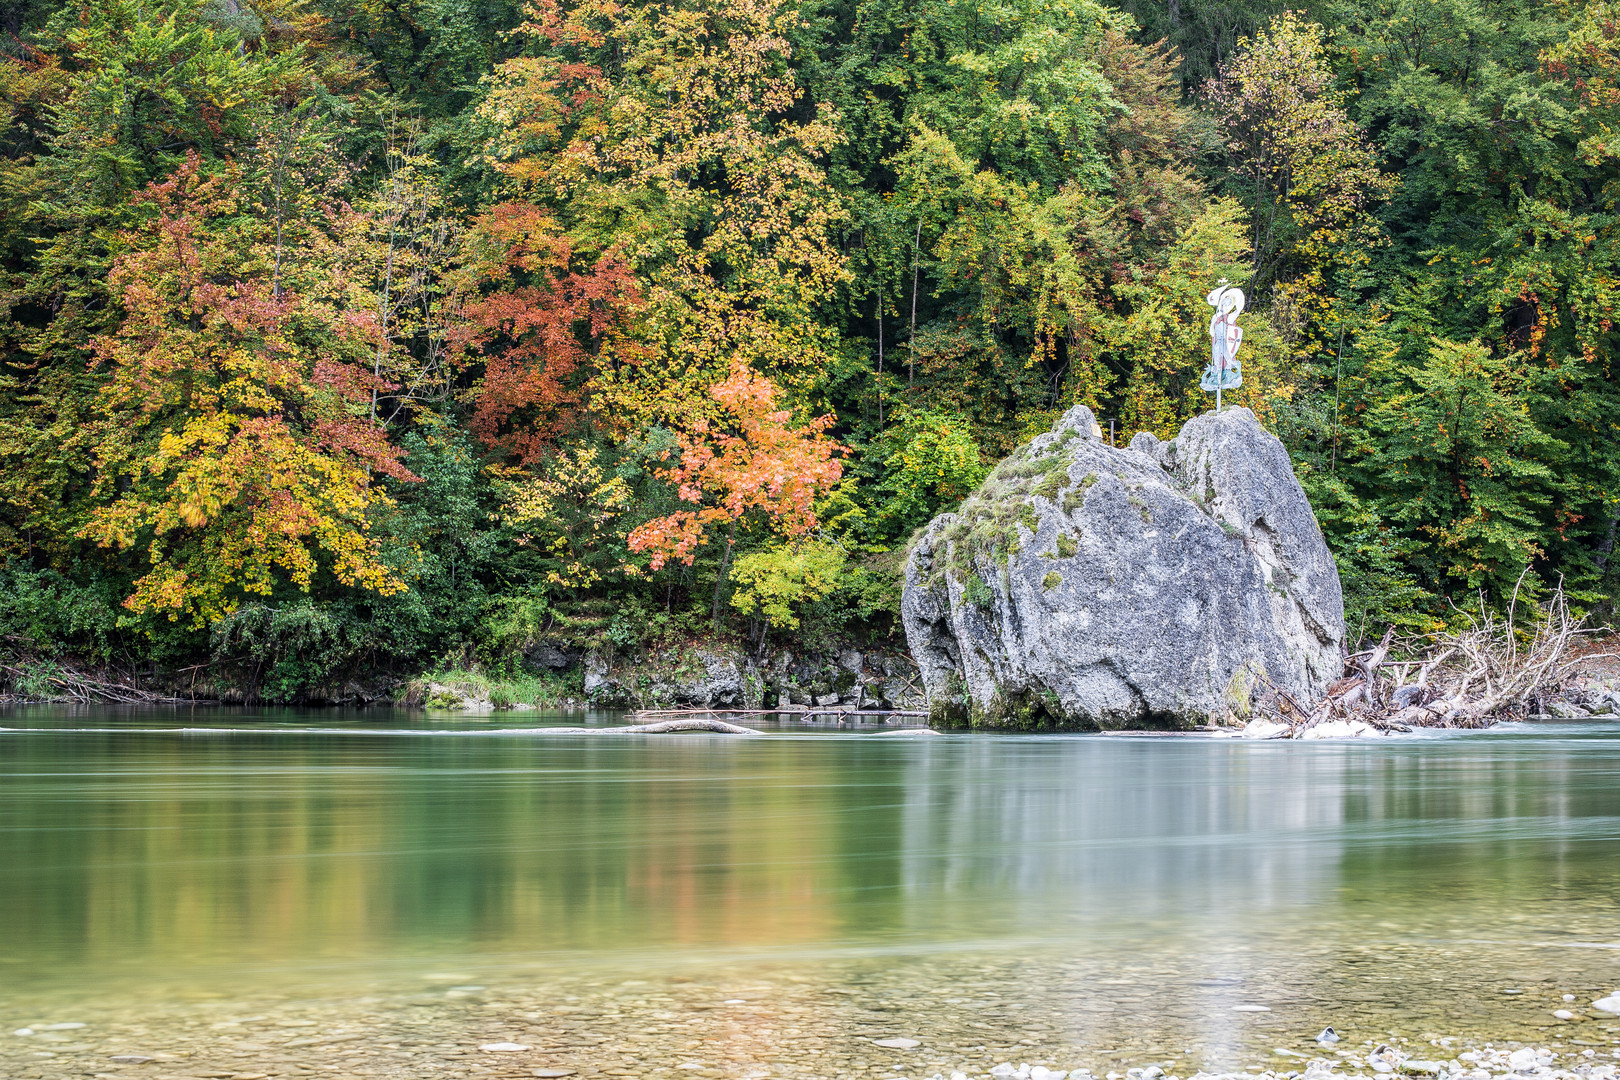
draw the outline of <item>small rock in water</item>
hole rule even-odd
[[[1233,1007],[1233,1011],[1258,1013],[1271,1011],[1269,1007],[1258,1005],[1239,1005]]]
[[[530,1050],[531,1046],[510,1042],[496,1042],[479,1045],[478,1050],[488,1052],[518,1052]]]
[[[1526,1047],[1512,1052],[1508,1058],[1508,1065],[1516,1072],[1528,1071],[1535,1068],[1537,1064],[1537,1053],[1533,1050]]]
[[[1327,1026],[1323,1030],[1315,1039],[1318,1043],[1325,1044],[1330,1044],[1339,1042],[1341,1038],[1331,1026]]]
[[[575,1075],[575,1070],[563,1068],[541,1068],[530,1071],[532,1076],[540,1078],[560,1078]]]
[[[24,1037],[31,1036],[36,1033],[33,1028],[25,1027],[14,1030],[13,1035],[15,1036]]]
[[[1620,1015],[1620,990],[1605,998],[1593,1001],[1592,1007],[1601,1011],[1613,1014]]]
[[[132,1054],[121,1054],[119,1055],[113,1055],[110,1059],[113,1063],[128,1064],[146,1064],[156,1059],[147,1056]]]
[[[1553,1012],[1555,1018],[1566,1021],[1575,1019],[1575,1014],[1569,1010],[1559,1009]]]
[[[1409,1060],[1401,1063],[1400,1070],[1408,1074],[1436,1076],[1443,1071],[1443,1064],[1439,1062],[1420,1060]]]
[[[1562,1000],[1566,1002],[1572,1002],[1576,1000],[1575,994],[1562,994]]]
[[[35,1030],[44,1031],[60,1031],[81,1029],[87,1026],[84,1022],[61,1022],[50,1024],[42,1025]]]
[[[921,1045],[920,1041],[907,1038],[890,1038],[873,1040],[874,1045],[886,1048],[907,1050],[916,1048]]]

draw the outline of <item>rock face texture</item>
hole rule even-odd
[[[1121,728],[1194,726],[1243,711],[1260,677],[1303,700],[1314,699],[1342,671],[1343,605],[1337,569],[1283,447],[1245,408],[1197,416],[1168,444],[1142,432],[1123,450],[1103,443],[1090,410],[1075,406],[1045,433],[1002,462],[957,512],[935,518],[917,539],[907,560],[902,611],[909,647],[920,669],[934,722],[1013,727]]]

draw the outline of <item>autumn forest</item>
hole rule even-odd
[[[353,673],[461,665],[503,671],[538,637],[632,651],[713,636],[761,648],[775,640],[898,642],[899,565],[911,533],[970,492],[1005,454],[1081,402],[1120,446],[1141,429],[1166,438],[1212,402],[1197,384],[1208,350],[1206,293],[1223,279],[1246,290],[1243,388],[1226,395],[1283,438],[1340,566],[1352,636],[1440,626],[1462,606],[1562,587],[1580,609],[1606,618],[1620,592],[1613,551],[1620,514],[1620,3],[1583,0],[1118,0],[5,0],[0,55],[0,655],[248,679],[263,699],[291,701]]]

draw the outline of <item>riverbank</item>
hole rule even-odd
[[[1613,1080],[1620,1065],[1620,1018],[1593,1008],[1588,992],[1554,985],[1514,988],[1514,1016],[1497,1039],[1392,1026],[1351,1002],[1337,1010],[1339,1042],[1320,1043],[1300,1022],[1298,1003],[1226,1003],[1167,1045],[1162,1024],[1114,1026],[1107,1044],[1078,1037],[1085,1023],[1029,996],[1030,962],[1006,962],[972,970],[946,964],[971,980],[915,997],[919,972],[914,965],[818,973],[857,975],[852,981],[824,982],[802,964],[673,975],[653,970],[576,978],[522,977],[454,972],[425,973],[408,992],[386,987],[348,998],[306,1000],[266,994],[248,985],[226,999],[205,995],[122,1008],[107,1001],[58,1010],[20,1009],[16,1000],[5,1001],[8,1033],[0,1037],[0,1071],[14,1080],[75,1080],[86,1075],[157,1080],[269,1080],[280,1077],[394,1078],[673,1077],[922,1080],[1322,1080],[1333,1078],[1468,1080]],[[1125,1004],[1105,984],[1089,987],[1090,1006]],[[1211,1022],[1245,1046],[1211,1040]],[[1165,994],[1197,993],[1192,983],[1163,987]],[[1289,1013],[1285,1032],[1273,1020]]]
[[[847,641],[795,648],[778,647],[757,651],[724,639],[693,639],[665,649],[617,649],[608,641],[594,652],[547,640],[536,641],[508,663],[495,666],[466,661],[441,663],[418,671],[382,671],[306,688],[280,699],[250,680],[220,680],[203,665],[173,670],[121,670],[75,662],[70,658],[14,657],[0,664],[0,706],[33,703],[117,704],[285,704],[328,707],[388,707],[398,705],[441,711],[479,713],[513,709],[660,709],[674,707],[757,710],[771,707],[786,712],[927,709],[916,666],[902,650]]]

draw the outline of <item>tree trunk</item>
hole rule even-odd
[[[712,622],[717,625],[719,621],[719,612],[721,593],[734,543],[736,520],[734,517],[730,523],[725,550],[717,577],[714,593],[712,611]]]

